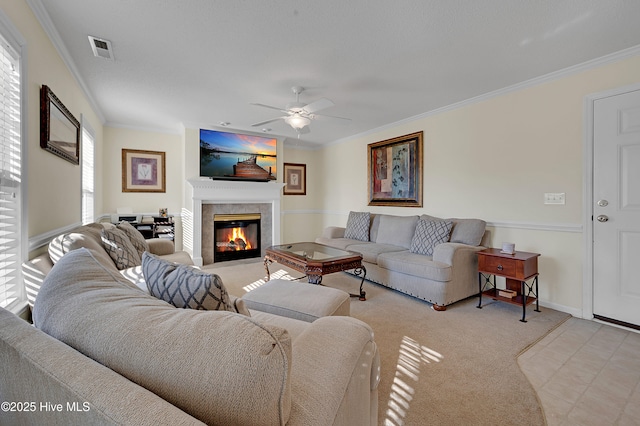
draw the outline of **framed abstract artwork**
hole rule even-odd
[[[165,153],[153,151],[122,149],[122,192],[166,192]]]
[[[374,143],[368,145],[368,170],[369,206],[422,207],[423,157],[423,131],[410,134]]]
[[[285,185],[283,193],[285,195],[306,195],[306,164],[286,163],[283,164],[284,174],[284,179]]]

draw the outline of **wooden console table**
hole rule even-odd
[[[517,251],[513,254],[503,253],[500,249],[490,248],[478,252],[479,298],[478,308],[482,309],[482,299],[483,295],[496,300],[522,306],[523,311],[521,322],[526,322],[526,306],[535,302],[536,306],[535,312],[539,312],[538,289],[538,264],[537,259],[541,254]],[[515,292],[515,297],[499,296],[500,290],[496,288],[496,276],[506,277],[506,289]],[[487,284],[493,287],[486,290]],[[493,275],[493,282],[490,281]],[[526,283],[531,280],[531,284]]]

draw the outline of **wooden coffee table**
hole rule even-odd
[[[358,253],[339,249],[312,242],[301,242],[267,247],[264,262],[268,281],[270,277],[269,266],[273,261],[305,274],[311,284],[321,284],[323,275],[354,269],[355,275],[361,278],[359,293],[350,295],[366,301],[366,292],[362,289],[366,274],[366,270],[362,263],[362,255]]]

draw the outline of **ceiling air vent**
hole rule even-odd
[[[111,43],[110,41],[91,36],[88,36],[90,43],[94,56],[110,60],[114,60]]]

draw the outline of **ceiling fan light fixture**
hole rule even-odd
[[[295,113],[285,118],[285,122],[290,125],[293,129],[299,130],[310,124],[311,120],[309,118],[299,115],[301,114]]]

